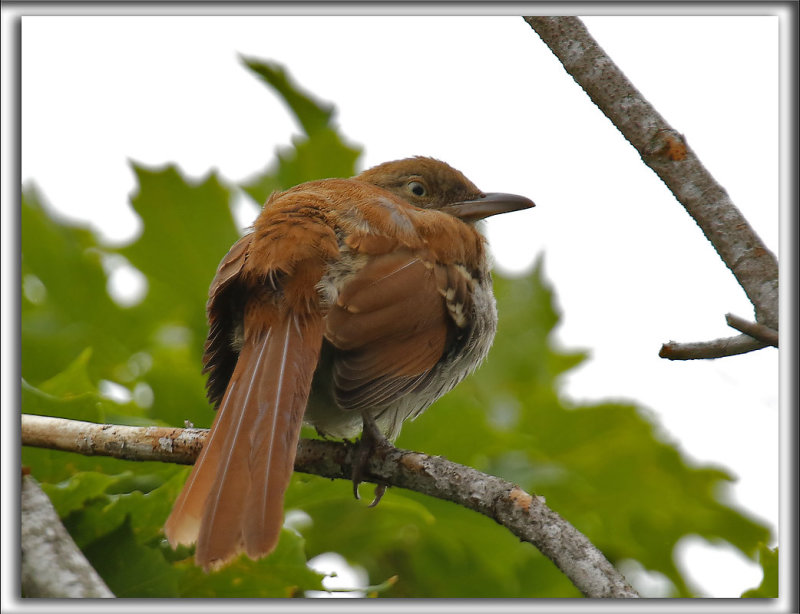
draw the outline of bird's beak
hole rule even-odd
[[[513,194],[501,193],[485,193],[474,199],[454,203],[444,206],[440,210],[468,222],[474,222],[494,215],[527,209],[536,206],[531,200],[525,197]]]

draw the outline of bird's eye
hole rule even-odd
[[[416,196],[421,197],[426,195],[426,190],[425,186],[421,183],[417,181],[410,181],[407,185],[408,189]]]

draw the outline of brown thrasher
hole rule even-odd
[[[208,396],[219,409],[205,444],[164,528],[171,545],[197,543],[196,563],[206,569],[219,567],[241,551],[255,559],[274,550],[282,526],[284,494],[292,473],[302,420],[327,437],[349,438],[370,427],[394,441],[405,419],[414,418],[476,368],[488,352],[496,330],[497,318],[485,242],[473,223],[488,216],[533,207],[532,201],[517,195],[483,193],[461,173],[441,161],[418,157],[381,164],[350,179],[328,179],[305,183],[270,197],[249,233],[235,243],[220,264],[210,289],[207,308],[210,327],[204,357]]]

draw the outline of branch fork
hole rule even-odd
[[[748,325],[741,336],[696,343],[678,343],[671,341],[663,345],[659,353],[661,357],[677,360],[730,356],[777,345],[778,313],[778,263],[774,254],[770,252],[724,190],[702,164],[680,133],[670,126],[633,85],[588,32],[581,20],[576,17],[529,17],[523,18],[536,32],[578,84],[640,154],[645,164],[657,174],[696,222],[745,292],[755,309],[757,325]],[[740,320],[731,325],[739,330]]]

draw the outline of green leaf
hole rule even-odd
[[[132,532],[130,521],[126,520],[115,530],[85,547],[84,552],[88,560],[101,576],[116,597],[121,598],[177,597],[179,573],[168,563],[157,549],[141,545]]]
[[[334,112],[334,105],[318,100],[311,94],[303,90],[291,79],[285,69],[278,63],[243,57],[241,59],[245,66],[261,78],[281,96],[302,126],[306,134],[313,136],[318,132],[328,127]]]
[[[293,138],[293,147],[282,148],[277,153],[277,161],[271,164],[261,173],[241,186],[257,203],[265,203],[271,193],[277,190],[283,190],[307,181],[335,177],[350,177],[354,175],[356,163],[361,154],[361,150],[345,144],[333,129],[324,129],[310,138],[300,137]]]
[[[305,542],[301,536],[292,531],[284,529],[277,547],[270,555],[258,561],[253,561],[243,556],[217,571],[206,574],[190,560],[177,564],[183,572],[180,583],[180,592],[182,597],[294,597],[301,596],[305,590],[324,590],[322,584],[323,575],[312,570],[307,566],[304,548]]]
[[[352,497],[351,484],[345,481],[332,482],[311,476],[294,477],[287,506],[301,508],[312,517],[312,525],[303,530],[310,558],[328,551],[338,552],[350,562],[366,568],[370,578],[379,579],[397,575],[397,582],[381,596],[425,598],[434,597],[486,597],[581,596],[554,565],[529,544],[522,544],[504,528],[490,520],[454,504],[395,488],[390,488],[376,508],[369,508],[366,501],[357,501]]]
[[[760,564],[763,570],[763,578],[759,587],[745,591],[742,595],[743,598],[779,598],[779,548],[771,549],[765,544],[761,544],[758,555]]]
[[[426,506],[404,496],[402,491],[391,491],[394,496],[381,501],[379,514],[367,507],[366,503],[355,500],[352,493],[352,484],[345,481],[331,481],[313,476],[295,474],[285,502],[286,509],[300,509],[309,514],[314,522],[309,534],[327,533],[328,528],[338,527],[331,535],[335,540],[337,547],[313,545],[316,554],[332,549],[344,555],[348,550],[342,550],[337,531],[349,537],[353,544],[372,550],[393,547],[404,540],[404,527],[411,524],[422,526],[434,523],[435,519]],[[368,487],[364,485],[361,492],[367,491]]]
[[[127,521],[132,534],[142,543],[158,538],[163,538],[163,524],[185,480],[186,471],[177,467],[168,467],[166,473],[149,475],[149,480],[159,482],[157,487],[148,492],[144,492],[136,487],[141,484],[134,483],[122,484],[123,480],[131,474],[121,476],[109,484],[109,488],[100,496],[93,498],[87,496],[85,505],[64,518],[64,523],[77,544],[83,547],[112,532]],[[113,487],[124,492],[110,493]]]
[[[205,378],[201,374],[203,344],[207,333],[205,309],[209,286],[220,261],[239,236],[230,209],[231,191],[213,174],[198,182],[189,182],[172,164],[160,169],[148,169],[134,164],[138,187],[131,203],[143,221],[143,232],[133,243],[117,250],[147,277],[149,289],[145,301],[129,310],[141,324],[138,331],[150,367],[137,378],[152,390],[154,403],[150,415],[169,424],[182,426],[187,419],[199,425],[209,424],[213,416],[204,393]]]
[[[213,173],[201,182],[191,183],[182,177],[175,166],[169,165],[159,169],[150,169],[134,164],[133,169],[137,179],[138,188],[131,201],[133,208],[141,216],[144,228],[140,237],[133,243],[117,250],[148,278],[149,289],[146,301],[138,309],[154,319],[151,333],[156,333],[166,323],[187,327],[193,333],[205,334],[206,326],[204,308],[209,286],[219,262],[238,237],[230,208],[231,192]]]
[[[90,381],[88,373],[88,365],[92,352],[91,348],[86,348],[67,368],[41,384],[38,388],[44,393],[66,399],[80,396],[86,394],[96,394],[97,390],[96,386]]]
[[[66,480],[57,484],[42,484],[42,488],[50,499],[59,516],[64,517],[73,511],[80,509],[88,500],[98,497],[104,493],[112,483],[118,481],[118,477],[95,472],[78,472]]]
[[[332,122],[334,105],[319,101],[293,83],[283,68],[275,63],[243,58],[244,64],[272,86],[297,118],[306,135],[292,138],[292,146],[279,149],[275,162],[268,165],[265,170],[243,183],[241,187],[258,203],[263,204],[274,191],[283,190],[307,181],[335,177],[352,177],[356,171],[356,163],[362,152],[362,148],[347,143]]]
[[[89,380],[86,370],[90,352],[82,352],[77,359],[43,385],[58,395],[48,393],[37,387],[33,386],[23,379],[21,383],[21,409],[23,413],[57,417],[99,423],[109,422],[127,424],[139,421],[143,410],[131,403],[122,405],[100,396]],[[131,469],[131,462],[99,456],[90,456],[41,448],[23,447],[21,457],[23,466],[27,466],[46,490],[48,482],[54,485],[82,472],[97,472],[112,476],[118,476]],[[150,471],[163,471],[164,464],[151,462],[136,465],[144,476]],[[74,488],[77,495],[84,487],[78,486]],[[92,495],[91,491],[85,497]]]
[[[94,422],[104,422],[113,421],[117,423],[129,424],[143,415],[142,409],[132,403],[121,404],[101,396],[95,384],[91,382],[88,371],[89,360],[92,355],[92,350],[88,348],[63,370],[38,386],[33,386],[23,379],[21,383],[21,405],[23,413],[52,416]]]
[[[87,348],[93,348],[94,369],[91,373],[92,379],[103,377],[111,379],[110,373],[114,366],[129,355],[129,344],[133,341],[124,311],[112,301],[106,289],[107,279],[102,263],[105,250],[98,244],[96,236],[85,226],[61,221],[55,218],[45,205],[37,189],[32,185],[23,190],[20,212],[21,222],[21,274],[23,290],[21,301],[21,374],[30,382],[36,383],[51,377]]]
[[[165,423],[174,426],[183,426],[187,420],[196,427],[209,427],[215,414],[206,398],[205,391],[205,378],[201,372],[202,356],[202,343],[205,337],[193,336],[191,342],[176,346],[156,346],[151,349],[151,355],[153,359],[153,366],[148,373],[146,380],[153,392],[155,402],[150,414]]]

